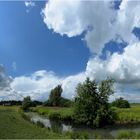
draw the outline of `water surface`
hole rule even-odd
[[[39,115],[35,113],[30,113],[32,112],[26,114],[30,116],[32,122],[37,123],[37,121],[39,121],[44,124],[44,125],[47,129],[51,129],[54,132],[62,133],[69,132],[77,132],[86,133],[88,134],[90,138],[95,138],[93,137],[98,136],[104,138],[112,138],[117,136],[119,132],[124,131],[122,130],[127,131],[131,131],[140,132],[140,127],[139,123],[138,125],[131,125],[115,126],[109,126],[102,128],[94,129],[89,127],[85,125],[84,126],[82,125],[75,125],[70,122],[66,122],[58,120],[53,120],[49,119],[46,117]]]

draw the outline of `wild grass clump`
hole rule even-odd
[[[120,139],[140,139],[140,132],[128,131],[122,131],[118,134],[117,138]]]
[[[23,119],[29,121],[31,121],[30,116],[27,115],[22,112],[20,113]]]
[[[51,119],[56,119],[65,120],[69,121],[72,120],[73,116],[73,108],[61,107],[48,107],[38,106],[40,107],[32,108],[33,111],[38,113],[38,114],[46,116]]]
[[[78,131],[74,132],[75,131],[71,132],[66,132],[65,134],[71,139],[89,139],[89,134],[85,132],[76,132]]]
[[[131,108],[117,108],[115,109],[117,114],[118,114],[118,119],[115,121],[118,121],[118,123],[123,124],[135,124],[140,123],[140,104],[133,104],[132,103]]]

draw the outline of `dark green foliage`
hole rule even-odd
[[[58,86],[51,90],[50,96],[49,97],[49,101],[52,106],[58,106],[60,102],[61,98],[61,94],[63,90],[62,89],[61,85],[58,85]]]
[[[5,101],[0,101],[0,105],[8,106],[17,105],[21,105],[22,103],[22,101],[11,100],[7,100]]]
[[[52,106],[52,105],[49,99],[43,103],[43,106]]]
[[[94,126],[96,127],[100,127],[104,125],[112,123],[114,119],[115,114],[114,113],[111,109],[108,102],[109,95],[113,94],[113,88],[112,90],[113,82],[111,79],[107,79],[103,81],[98,85],[97,84],[95,80],[91,81],[88,77],[85,82],[81,84],[81,83],[78,85],[76,89],[77,95],[75,99],[74,112],[74,118],[77,123],[85,123],[88,125]]]
[[[123,99],[121,96],[120,98],[119,98],[112,102],[112,106],[114,106],[120,108],[130,108],[130,105],[128,101]]]
[[[35,100],[33,101],[32,102],[32,107],[36,107],[38,105],[42,105],[42,102],[40,101]]]
[[[62,107],[70,107],[72,105],[72,101],[68,99],[61,97],[59,106]]]
[[[39,101],[31,101],[31,100],[30,96],[28,96],[24,98],[22,104],[22,109],[25,111],[29,110],[29,107],[36,107],[37,105],[41,105],[43,103]]]
[[[32,102],[30,96],[28,96],[24,98],[22,104],[22,109],[25,111],[27,111],[29,108],[30,107],[32,106]]]
[[[68,99],[61,97],[61,94],[63,90],[62,89],[61,85],[58,85],[58,86],[51,90],[51,92],[48,100],[44,102],[44,104],[42,105],[47,106],[54,106],[65,107],[69,107],[72,103],[73,102]]]

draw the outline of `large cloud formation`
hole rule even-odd
[[[92,53],[97,54],[95,57],[90,57],[85,71],[81,72],[81,73],[65,77],[58,76],[53,72],[49,72],[45,70],[41,70],[36,72],[31,75],[27,76],[22,76],[14,78],[10,85],[12,89],[25,96],[30,95],[33,99],[37,99],[44,100],[48,97],[50,90],[58,84],[62,84],[63,90],[63,96],[68,98],[72,98],[75,94],[75,88],[78,83],[84,81],[87,76],[93,79],[102,80],[108,76],[114,78],[116,82],[115,85],[116,94],[110,98],[113,99],[116,97],[122,96],[131,101],[140,101],[140,93],[139,95],[140,87],[140,54],[139,56],[140,48],[140,41],[133,33],[134,27],[140,28],[140,1],[121,0],[120,5],[116,6],[115,1],[103,0],[105,1],[95,1],[73,0],[49,0],[42,11],[43,18],[44,22],[49,29],[61,35],[67,35],[68,37],[72,37],[84,34],[84,38],[82,40],[86,41],[88,47]],[[116,42],[129,44],[123,49],[123,53],[115,52],[104,60],[99,57],[105,47],[105,44],[113,40]]]
[[[140,2],[138,1],[123,0],[120,5],[119,9],[115,9],[115,2],[110,0],[96,1],[71,0],[51,0],[49,1],[48,1],[44,9],[43,8],[43,13],[44,21],[48,28],[53,30],[53,31],[62,35],[66,35],[69,37],[76,36],[81,34],[86,31],[84,40],[88,43],[87,44],[88,46],[92,52],[97,53],[97,54],[101,52],[104,47],[105,43],[107,43],[111,40],[120,41],[124,41],[129,43],[136,39],[132,32],[134,27],[139,27],[140,25]]]
[[[98,56],[95,58],[90,58],[87,64],[86,70],[84,72],[74,75],[66,77],[58,77],[55,73],[51,72],[43,71],[45,70],[35,72],[30,76],[23,76],[15,78],[11,85],[12,85],[12,88],[19,92],[20,92],[25,95],[29,95],[34,99],[41,99],[39,100],[47,99],[51,89],[55,87],[56,85],[61,84],[62,84],[63,92],[63,96],[68,98],[72,98],[75,94],[75,89],[77,85],[79,82],[83,82],[86,78],[87,77],[100,81],[106,78],[107,77],[111,77],[116,80],[115,87],[115,95],[111,98],[113,99],[121,96],[131,101],[139,101],[140,99],[140,93],[139,95],[140,87],[140,55],[139,56],[140,48],[140,42],[137,42],[132,45],[127,46],[124,50],[123,54],[115,53],[109,57],[105,60],[101,60]]]

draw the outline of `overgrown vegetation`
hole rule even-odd
[[[120,108],[130,108],[130,106],[129,102],[121,97],[112,102],[112,106],[114,106]]]
[[[82,123],[96,127],[100,127],[105,125],[107,124],[111,124],[115,119],[115,113],[111,108],[108,102],[108,97],[114,93],[112,86],[113,86],[113,80],[109,79],[107,79],[103,81],[99,84],[94,80],[90,80],[88,77],[85,82],[79,84],[76,89],[77,95],[75,99],[74,108],[74,120],[79,123]]]

